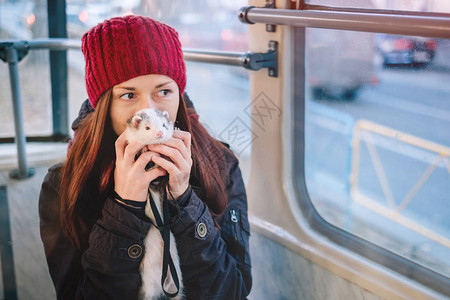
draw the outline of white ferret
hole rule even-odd
[[[142,281],[142,285],[140,293],[142,299],[148,300],[153,299],[164,299],[168,298],[162,289],[161,282],[163,263],[163,258],[164,242],[159,230],[155,227],[151,226],[144,241],[145,251],[140,267]],[[138,140],[147,145],[156,144],[166,141],[172,137],[174,129],[173,125],[169,118],[168,112],[150,108],[136,112],[134,116],[129,119],[127,123],[126,133],[128,141]],[[150,205],[150,196],[153,200],[162,219],[163,217],[162,205],[165,186],[156,186],[150,185],[145,211],[146,214],[155,225],[156,221]],[[178,254],[173,234],[170,231],[170,245],[169,249],[179,280],[179,287],[178,294],[171,299],[183,299],[183,286]],[[164,290],[169,293],[175,293],[177,289],[174,282],[169,268],[164,285]]]
[[[126,134],[129,142],[137,139],[147,145],[158,144],[166,141],[172,137],[174,129],[174,127],[169,117],[168,112],[164,111],[162,112],[156,109],[148,108],[149,109],[144,109],[137,112],[127,122]]]

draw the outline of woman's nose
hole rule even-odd
[[[152,98],[151,95],[146,95],[148,96],[143,97],[141,102],[141,109],[154,108],[156,108],[155,103]]]

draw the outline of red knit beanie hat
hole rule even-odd
[[[113,86],[139,76],[151,74],[165,75],[173,79],[178,85],[181,94],[183,94],[186,84],[186,74],[182,51],[177,32],[169,26],[147,17],[139,16],[125,16],[112,18],[101,23],[90,29],[82,38],[82,51],[86,60],[85,71],[85,77],[87,93],[91,104],[95,109],[99,96]]]

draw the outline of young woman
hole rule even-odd
[[[39,204],[41,233],[50,273],[59,299],[138,299],[141,286],[140,266],[145,250],[143,241],[152,225],[143,212],[142,203],[146,201],[149,184],[162,176],[168,176],[167,198],[171,206],[172,232],[176,240],[186,299],[243,299],[249,294],[252,282],[249,252],[249,229],[246,194],[237,160],[228,148],[211,137],[198,121],[198,116],[185,93],[186,75],[182,52],[177,33],[169,26],[143,16],[128,16],[107,20],[91,29],[82,37],[82,49],[86,63],[85,72],[86,86],[89,98],[83,105],[78,118],[74,123],[75,137],[69,148],[66,161],[50,168],[42,186]],[[137,151],[147,146],[136,142],[128,142],[124,133],[127,121],[136,111],[150,107],[168,112],[171,119],[180,130],[175,131],[173,138],[162,144],[149,147],[149,151],[136,158]],[[151,160],[160,167],[146,171],[145,167]]]

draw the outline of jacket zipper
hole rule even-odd
[[[237,241],[237,232],[236,228],[238,220],[238,216],[237,215],[236,210],[232,209],[231,211],[230,209],[230,219],[232,223],[234,223],[232,227],[235,240]]]

